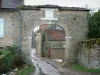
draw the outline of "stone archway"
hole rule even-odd
[[[45,24],[44,24],[36,26],[36,25],[32,27],[31,25],[30,28],[28,28],[29,29],[29,31],[28,30],[25,30],[24,34],[27,34],[27,35],[25,35],[27,37],[23,38],[22,44],[23,43],[22,47],[23,47],[23,50],[22,50],[24,54],[24,58],[28,59],[26,61],[28,61],[30,57],[31,51],[32,50],[32,35],[35,35],[35,36],[38,35],[38,36],[41,35],[40,33],[36,34],[35,33],[33,34],[34,30],[36,27],[39,27]],[[39,50],[37,56],[40,57],[43,56],[42,51],[41,51],[41,43],[37,45],[40,45],[37,50]],[[51,24],[51,25],[55,25],[58,26],[58,30],[60,26],[62,29],[64,29],[65,32],[65,37],[67,32],[66,31],[68,30],[64,27],[65,25],[57,25],[57,24]],[[63,57],[65,61],[65,58],[68,58],[68,55],[66,55],[66,53],[68,54],[68,50],[66,50],[67,47],[65,49],[64,54],[63,55],[65,56]],[[41,30],[38,29],[37,32],[40,32]],[[35,39],[35,40],[38,40],[38,39]],[[28,31],[27,33],[26,31]],[[30,33],[30,35],[28,35]],[[40,39],[41,40],[41,38]],[[65,40],[66,41],[66,39]],[[66,45],[66,43],[65,44]],[[29,27],[29,26],[28,26]],[[44,26],[45,27],[45,26]],[[26,33],[25,33],[26,32]],[[65,55],[66,55],[66,56]],[[30,60],[31,60],[31,59]]]
[[[64,52],[65,48],[63,46],[65,43],[65,31],[63,27],[58,25],[53,25],[55,24],[51,25],[45,24],[44,25],[40,25],[40,29],[36,32],[36,50],[37,56],[42,57],[40,56],[47,57],[56,59],[59,58],[57,59],[61,58],[64,59],[64,54],[65,50]],[[50,43],[52,43],[48,45],[51,47],[47,47],[47,44]],[[59,54],[57,55],[55,55],[56,52]],[[54,44],[55,46],[56,47],[53,46]],[[59,50],[59,51],[55,51],[58,50]],[[48,34],[50,35],[47,35]],[[52,38],[49,38],[50,37]]]

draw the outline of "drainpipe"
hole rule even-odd
[[[22,48],[22,15],[21,11],[19,11],[20,17],[20,47],[19,54],[21,54]]]

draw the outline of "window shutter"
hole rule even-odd
[[[45,18],[45,10],[42,10],[42,18]]]
[[[0,37],[4,37],[4,19],[2,18],[0,18]]]

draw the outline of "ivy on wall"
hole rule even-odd
[[[93,48],[95,44],[96,45],[99,45],[100,47],[100,38],[95,38],[97,39],[92,39],[83,41],[78,43],[80,46],[81,48],[84,44],[84,47],[89,48],[87,49],[92,48]]]

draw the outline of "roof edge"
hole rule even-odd
[[[13,11],[18,10],[41,10],[41,8],[46,8],[57,9],[61,11],[90,11],[90,9],[83,8],[79,7],[66,7],[55,5],[33,5],[35,6],[27,5],[22,5],[22,6],[15,8],[0,8],[1,12],[3,10],[10,10],[8,11],[13,10]]]
[[[50,8],[53,9],[51,8],[55,9],[55,8],[61,11],[65,11],[63,10],[68,11],[90,11],[90,9],[78,7],[68,7],[55,5],[51,5],[47,4],[48,5],[33,5],[35,6],[28,5],[24,5],[20,7],[18,7],[22,10],[41,10],[41,8]]]

